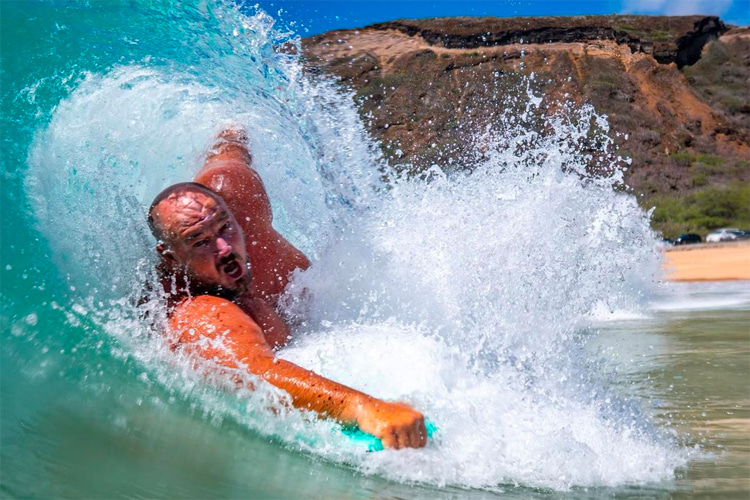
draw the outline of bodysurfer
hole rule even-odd
[[[169,315],[168,337],[171,348],[230,369],[242,369],[289,393],[295,407],[314,411],[323,417],[335,419],[345,425],[353,425],[381,439],[387,448],[423,447],[427,440],[423,416],[404,403],[386,402],[337,383],[275,356],[274,349],[283,346],[289,338],[289,328],[275,310],[276,301],[296,269],[306,269],[310,264],[308,258],[273,228],[271,206],[260,176],[252,167],[252,158],[247,147],[247,138],[242,130],[228,129],[220,133],[205,163],[192,182],[176,184],[169,187],[156,196],[149,210],[149,224],[158,242],[157,248],[160,258],[158,269],[168,299]]]

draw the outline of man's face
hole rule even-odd
[[[176,272],[182,272],[194,288],[205,290],[215,290],[240,291],[248,288],[251,277],[243,233],[235,219],[222,200],[206,192],[185,190],[174,193],[165,199],[154,208],[154,217],[162,226],[164,243],[157,247],[167,264]]]

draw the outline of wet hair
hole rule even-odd
[[[214,191],[208,187],[202,184],[194,182],[182,182],[169,186],[156,195],[149,208],[148,213],[148,224],[152,233],[158,240],[162,240],[162,231],[161,224],[156,221],[154,217],[154,209],[164,200],[174,193],[183,192],[201,192],[209,194],[220,201],[221,197]]]

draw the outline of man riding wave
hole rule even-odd
[[[247,138],[242,130],[228,129],[220,134],[205,163],[192,182],[180,183],[169,187],[156,196],[149,210],[149,224],[156,239],[160,260],[158,268],[164,290],[169,298],[169,331],[167,335],[172,349],[208,360],[226,368],[244,370],[287,392],[295,406],[361,429],[380,438],[387,448],[423,447],[427,440],[423,416],[406,404],[383,401],[325,378],[301,367],[276,357],[274,350],[286,344],[290,336],[290,328],[276,312],[276,302],[296,269],[304,270],[310,266],[309,259],[273,228],[271,206],[260,176],[252,168],[252,158],[247,148]]]

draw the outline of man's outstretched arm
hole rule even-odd
[[[405,404],[385,402],[330,380],[275,356],[258,325],[235,304],[217,297],[204,295],[189,300],[177,307],[170,320],[171,334],[176,346],[190,355],[196,355],[228,368],[242,368],[290,394],[295,407],[313,411],[325,417],[333,418],[346,425],[357,425],[361,430],[379,437],[388,448],[423,447],[427,440],[423,416]]]

